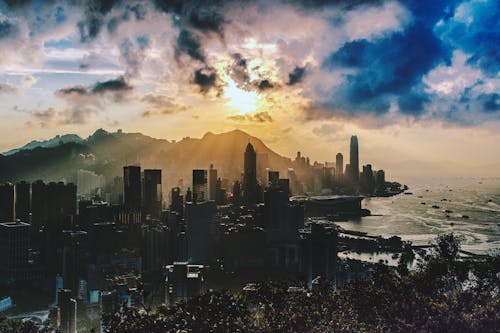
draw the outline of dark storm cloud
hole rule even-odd
[[[265,80],[262,80],[256,84],[257,88],[262,91],[265,90],[271,89],[275,86],[267,79],[263,79]]]
[[[301,82],[305,74],[305,67],[302,67],[296,66],[294,69],[289,75],[288,85],[293,85]]]
[[[111,10],[115,6],[121,3],[121,0],[90,0],[85,2],[84,9],[84,15],[85,17],[82,21],[78,22],[78,26],[80,37],[81,42],[87,42],[92,40],[97,37],[101,30],[105,22],[104,18]]]
[[[86,87],[82,86],[79,85],[79,86],[68,87],[60,89],[57,91],[55,93],[61,96],[68,95],[85,95],[89,93],[88,89]]]
[[[213,0],[209,1],[189,0],[156,0],[155,3],[157,8],[165,12],[176,15],[176,16],[182,26],[188,26],[203,32],[213,32],[223,35],[223,26],[226,21],[223,16],[219,11],[224,5],[226,3],[236,1],[221,1]]]
[[[422,111],[423,103],[427,101],[424,90],[420,89],[422,77],[437,65],[443,63],[450,64],[450,50],[443,46],[440,41],[433,33],[431,29],[421,22],[416,22],[405,31],[374,42],[359,40],[346,43],[326,60],[324,64],[325,68],[332,70],[347,68],[358,70],[355,74],[346,74],[344,84],[330,93],[328,107],[339,108],[352,112],[369,112],[378,114],[387,112],[390,106],[390,96],[400,96],[398,103],[403,113],[419,115]]]
[[[205,63],[205,58],[202,51],[200,42],[199,38],[188,30],[182,30],[179,35],[177,39],[177,46],[176,53],[179,54],[184,53],[188,55],[192,58],[200,61]]]
[[[112,92],[116,93],[127,92],[133,89],[126,81],[124,77],[120,77],[111,80],[103,81],[99,81],[90,87],[86,87],[81,85],[69,87],[66,87],[56,91],[56,95],[63,97],[66,96],[80,96],[102,94],[108,92]]]
[[[116,92],[130,91],[133,88],[128,84],[123,76],[116,79],[106,81],[98,82],[92,87],[91,92],[96,94],[97,93],[104,93],[109,91]]]
[[[483,112],[492,113],[500,111],[500,94],[496,93],[492,93],[488,94],[482,94],[478,96],[478,102],[481,102]]]
[[[138,21],[144,20],[146,16],[147,11],[144,5],[140,3],[133,5],[127,5],[124,10],[122,14],[113,17],[109,20],[107,24],[107,28],[110,33],[114,33],[121,23],[129,21],[133,16]]]
[[[18,30],[16,25],[15,25],[11,22],[7,20],[1,20],[0,23],[0,40],[2,39],[11,37],[16,34]]]
[[[202,69],[195,70],[193,82],[197,85],[199,86],[200,92],[205,93],[212,89],[216,87],[217,76],[215,70],[211,68],[206,68]]]

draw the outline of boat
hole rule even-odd
[[[413,193],[411,192],[404,192],[405,195],[413,195]]]
[[[441,208],[440,207],[436,205],[432,205],[432,208],[437,209]]]

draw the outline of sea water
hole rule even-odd
[[[462,236],[462,249],[468,251],[476,253],[487,253],[500,250],[500,178],[471,178],[433,179],[416,182],[408,182],[410,194],[402,194],[387,198],[365,198],[362,205],[371,211],[373,216],[338,223],[345,229],[367,232],[372,235],[380,235],[384,237],[395,235],[399,236],[404,240],[409,240],[415,245],[423,245],[430,244],[438,234],[453,232]]]

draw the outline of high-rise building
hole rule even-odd
[[[357,136],[351,136],[350,145],[350,161],[351,175],[351,179],[356,183],[359,179],[359,160],[358,141]]]
[[[6,183],[4,184],[0,184],[0,222],[12,222],[14,219],[14,186],[10,183]]]
[[[279,182],[279,171],[268,171],[268,186],[277,186]]]
[[[162,206],[162,173],[160,169],[144,169],[144,193],[143,202],[144,212],[147,217],[148,215],[153,219],[159,220],[161,212]]]
[[[192,186],[193,198],[193,202],[202,202],[207,201],[208,197],[207,198],[208,193],[207,174],[207,170],[197,169],[193,169],[193,181]]]
[[[66,333],[76,333],[77,308],[77,304],[76,300],[72,298],[72,291],[68,289],[60,289],[58,292],[58,306],[60,313],[60,321],[59,325],[61,332]]]
[[[103,176],[87,170],[79,169],[77,172],[77,184],[78,194],[85,196],[90,196],[94,194],[95,190],[104,186],[105,180]]]
[[[258,193],[257,194],[256,161],[256,153],[251,143],[248,143],[244,155],[244,164],[243,187],[243,192],[244,200],[246,204],[253,204],[257,203],[257,199]]]
[[[187,203],[186,208],[187,237],[188,247],[188,261],[194,263],[207,262],[211,259],[211,255],[213,248],[213,239],[215,231],[215,219],[217,207],[214,201],[207,201],[197,204],[191,203]]]
[[[137,212],[141,210],[141,170],[140,166],[124,166],[124,208],[128,211],[132,211]]]
[[[171,191],[171,201],[170,210],[176,212],[181,216],[183,215],[183,199],[180,188],[178,187],[173,187]]]
[[[336,178],[338,179],[342,178],[343,172],[343,167],[344,169],[343,162],[343,156],[341,153],[337,153],[336,156]]]
[[[369,195],[373,194],[375,190],[375,179],[371,164],[368,164],[363,166],[363,170],[360,176],[360,185],[362,193]]]
[[[36,182],[32,183],[31,208],[32,216],[32,220],[31,222],[35,230],[34,231],[38,230],[45,224],[47,217],[47,204],[46,187],[45,183],[41,180],[37,180]]]
[[[166,289],[167,289],[166,296],[166,304],[172,305],[179,301],[185,301],[200,294],[203,290],[203,273],[204,265],[194,265],[187,262],[175,262],[171,265],[167,266]]]
[[[21,222],[14,222],[10,222],[0,223],[0,272],[2,276],[2,279],[9,280],[11,279],[15,281],[23,280],[25,279],[24,274],[25,270],[28,265],[28,257],[30,245],[30,237],[31,227],[29,224]]]
[[[24,181],[22,181],[15,184],[15,212],[16,218],[23,222],[30,223],[30,184]]]
[[[61,273],[63,278],[63,287],[72,291],[72,297],[77,298],[81,280],[86,280],[88,252],[88,239],[87,232],[81,231],[73,231],[65,230],[63,233],[63,240]]]
[[[217,192],[217,169],[214,169],[213,164],[210,165],[209,174],[209,200],[216,200]]]

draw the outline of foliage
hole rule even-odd
[[[500,286],[499,282],[500,256],[494,256],[479,260],[458,260],[459,240],[454,234],[438,236],[435,246],[435,251],[415,273],[378,264],[370,277],[353,281],[337,293],[327,283],[312,291],[288,292],[288,283],[264,283],[259,285],[256,291],[232,294],[218,291],[204,294],[187,302],[180,303],[171,308],[162,308],[152,314],[129,309],[107,321],[107,332],[263,332],[461,332],[497,332],[500,327]]]

